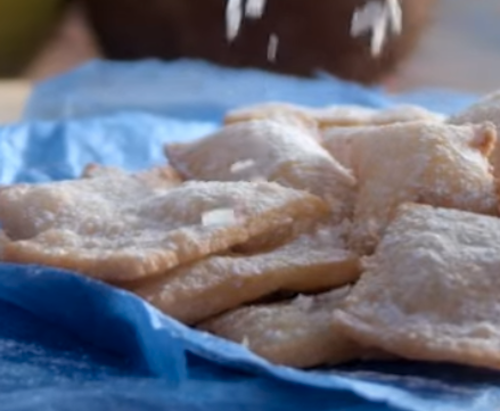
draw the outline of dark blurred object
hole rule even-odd
[[[12,76],[16,75],[26,67],[36,55],[40,47],[50,34],[66,0],[0,0],[0,76]]]
[[[365,4],[367,0],[268,0],[263,18],[256,20],[245,19],[239,35],[232,44],[227,41],[225,35],[225,14],[226,0],[82,0],[85,4],[88,16],[105,55],[112,59],[125,60],[155,57],[170,59],[181,57],[203,58],[225,65],[240,67],[260,67],[270,70],[309,76],[318,69],[323,69],[340,77],[365,83],[373,83],[392,73],[397,67],[414,49],[438,0],[402,0],[403,16],[403,33],[397,37],[391,37],[380,57],[374,59],[370,54],[369,36],[353,39],[350,34],[351,20],[355,9]],[[267,53],[269,38],[273,33],[280,39],[276,62],[268,62]]]

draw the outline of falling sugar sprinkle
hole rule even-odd
[[[383,49],[385,43],[387,30],[387,20],[384,18],[377,21],[377,22],[373,27],[371,42],[371,54],[374,56],[379,56]]]
[[[202,223],[204,226],[225,225],[231,225],[236,223],[237,221],[235,213],[233,209],[225,208],[215,209],[208,212],[203,213],[202,218]]]
[[[264,12],[266,4],[266,0],[247,0],[246,3],[245,12],[245,16],[251,19],[260,19],[262,16]]]
[[[236,162],[232,165],[230,169],[231,173],[236,173],[247,170],[247,169],[251,168],[255,165],[255,161],[250,159],[246,160],[244,160]]]
[[[238,35],[241,27],[243,16],[243,9],[242,0],[227,0],[226,9],[226,37],[229,42],[232,42]]]
[[[241,345],[242,345],[247,348],[249,348],[250,344],[250,342],[248,336],[244,336],[243,341],[242,339]]]
[[[389,27],[393,34],[399,34],[402,29],[402,12],[399,0],[385,0],[384,2],[376,1],[371,1],[361,8],[356,10],[353,16],[351,24],[351,36],[357,37],[371,31],[371,52],[373,56],[378,56],[382,51],[387,38],[387,32]]]
[[[389,19],[390,24],[392,33],[398,35],[402,32],[402,26],[403,18],[401,6],[398,0],[387,0]]]
[[[268,61],[273,62],[277,61],[276,60],[279,43],[279,39],[276,34],[271,34],[269,38],[268,46],[267,51],[267,57]]]

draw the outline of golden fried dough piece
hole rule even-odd
[[[225,119],[225,124],[231,124],[259,119],[284,118],[290,118],[294,116],[297,118],[307,118],[320,128],[331,126],[349,126],[367,123],[377,111],[374,109],[351,105],[334,106],[322,108],[318,108],[308,107],[280,102],[271,102],[241,108],[233,110],[226,114]]]
[[[107,281],[128,281],[160,274],[179,265],[197,260],[209,254],[224,251],[237,244],[292,223],[294,219],[315,219],[329,207],[321,200],[307,193],[285,188],[273,183],[190,183],[165,191],[154,190],[131,176],[114,176],[36,185],[16,185],[0,191],[0,221],[5,234],[0,242],[4,261],[41,264],[69,269]]]
[[[436,113],[419,106],[407,104],[402,104],[380,110],[373,114],[370,122],[364,125],[386,125],[398,123],[419,121],[434,122],[444,122],[447,117],[439,113]]]
[[[326,200],[331,206],[340,221],[351,213],[356,182],[351,172],[340,165],[318,144],[307,129],[275,120],[256,120],[227,126],[214,134],[193,143],[167,145],[166,154],[172,166],[188,179],[222,181],[249,181],[260,179],[277,182],[285,186],[308,191]]]
[[[352,140],[358,138],[366,133],[373,133],[380,126],[354,126],[352,127],[333,127],[323,130],[322,135],[322,145],[329,153],[333,157],[343,166],[351,170],[355,167],[352,163]]]
[[[399,204],[406,202],[416,202],[480,213],[497,215],[496,183],[489,166],[487,158],[496,140],[495,128],[490,124],[478,125],[456,126],[437,123],[415,122],[359,129],[350,136],[351,164],[359,183],[359,190],[355,208],[353,229],[350,238],[350,246],[360,253],[371,253],[379,240]]]
[[[358,257],[345,249],[337,249],[332,246],[332,240],[326,232],[318,235],[304,236],[291,243],[270,252],[248,256],[214,256],[190,265],[180,267],[161,278],[155,279],[141,285],[134,291],[164,312],[187,324],[195,324],[213,316],[281,290],[301,292],[310,292],[328,289],[355,281],[360,274]]]
[[[361,357],[363,350],[341,333],[337,332],[333,323],[333,313],[345,299],[350,291],[348,286],[323,294],[312,296],[300,296],[291,301],[275,304],[256,306],[250,306],[237,309],[201,324],[200,328],[224,338],[240,343],[247,344],[248,348],[273,363],[292,367],[307,368],[324,364],[338,364]]]
[[[499,131],[500,129],[500,91],[488,95],[478,102],[461,112],[451,117],[448,121],[452,124],[460,125],[469,123],[478,124],[486,122],[490,122],[494,124]],[[490,161],[494,168],[494,174],[498,179],[500,176],[500,147],[497,143],[493,152],[490,157]]]
[[[413,105],[398,105],[385,109],[378,110],[376,109],[353,105],[339,105],[320,108],[305,107],[303,106],[277,102],[273,102],[240,108],[229,112],[225,118],[225,123],[230,124],[258,119],[275,118],[307,118],[316,123],[319,128],[324,129],[334,127],[343,127],[373,125],[382,125],[402,122],[419,121],[433,121],[442,122],[446,118],[440,114],[432,112],[424,108]]]
[[[151,188],[156,189],[167,189],[179,186],[182,182],[182,180],[178,173],[171,167],[167,165],[163,166],[160,166],[130,174],[117,167],[107,166],[92,163],[87,165],[83,171],[81,178],[92,178],[109,177],[129,175],[134,178],[136,178]]]
[[[409,204],[401,206],[394,221],[390,225],[374,256],[367,259],[361,280],[355,285],[344,306],[335,315],[337,325],[350,337],[362,344],[379,348],[406,358],[422,360],[452,362],[500,369],[500,306],[499,302],[500,286],[500,219],[451,209],[435,209],[429,206]]]
[[[285,122],[290,122],[317,130],[318,125],[317,121],[314,117],[313,111],[307,108],[287,103],[273,102],[240,108],[233,110],[227,113],[224,119],[224,123],[227,125],[255,120],[263,120],[267,119],[282,120]],[[312,135],[312,137],[317,137],[316,135]]]

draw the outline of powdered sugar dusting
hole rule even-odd
[[[369,259],[361,280],[354,286],[345,306],[337,315],[344,332],[361,342],[407,358],[436,361],[448,361],[486,367],[498,367],[500,359],[497,348],[500,342],[500,306],[497,302],[500,289],[500,219],[462,211],[412,204],[408,204],[400,207],[396,217],[389,227],[374,256]]]
[[[253,306],[237,309],[205,323],[202,328],[228,339],[238,342],[246,338],[251,340],[251,349],[265,358],[275,363],[299,367],[308,367],[328,362],[342,362],[360,355],[358,347],[345,339],[334,331],[333,320],[333,312],[344,301],[346,294],[340,295],[337,290],[335,292],[306,297],[302,296],[290,301],[273,305]],[[317,304],[315,300],[321,300],[321,304]]]
[[[471,125],[459,127],[431,122],[413,122],[380,127],[359,128],[350,132],[349,137],[350,163],[360,182],[362,188],[357,196],[363,200],[358,201],[354,219],[354,227],[351,233],[350,245],[360,252],[369,253],[373,250],[394,212],[395,207],[404,202],[416,201],[437,206],[442,206],[489,214],[497,214],[495,181],[489,170],[488,161],[481,148],[473,143],[479,139],[490,139],[487,129]]]
[[[257,177],[277,182],[281,185],[308,191],[328,201],[333,198],[332,206],[342,219],[346,217],[350,210],[353,199],[356,181],[351,172],[340,165],[319,145],[312,130],[283,119],[266,119],[236,123],[225,127],[215,133],[195,142],[176,147],[175,166],[186,170],[188,178],[221,181],[251,181]],[[245,168],[237,173],[231,172],[232,167],[250,159],[254,160],[254,167]]]
[[[45,184],[13,186],[0,191],[0,220],[7,236],[2,241],[5,261],[45,264],[64,267],[105,280],[113,281],[136,279],[162,273],[184,262],[198,259],[215,252],[226,250],[253,235],[257,236],[282,225],[290,217],[313,214],[322,202],[306,193],[285,188],[274,183],[239,183],[192,182],[164,191],[149,187],[134,177],[125,174]],[[257,227],[244,225],[253,219],[271,212],[279,212],[279,218],[262,221]],[[206,213],[205,224],[199,219]],[[239,219],[234,218],[236,209]]]
[[[249,256],[214,256],[190,265],[180,267],[169,276],[151,282],[135,291],[141,295],[156,295],[152,303],[171,316],[189,324],[194,324],[236,307],[282,290],[297,292],[310,292],[327,289],[349,283],[356,280],[360,273],[358,257],[347,250],[335,248],[336,244],[318,241],[312,233],[310,240],[298,239],[273,250]]]

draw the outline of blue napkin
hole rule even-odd
[[[202,61],[181,60],[167,64],[154,60],[146,62],[130,63],[91,62],[68,74],[41,84],[35,91],[25,112],[25,119],[47,119],[80,117],[105,114],[121,111],[133,111],[142,110],[186,120],[219,121],[227,110],[235,107],[269,101],[284,101],[316,107],[335,104],[358,104],[370,107],[387,107],[396,103],[410,103],[422,105],[432,110],[448,114],[461,110],[475,100],[475,96],[444,90],[419,90],[401,95],[390,96],[384,95],[376,88],[366,88],[356,84],[340,81],[322,72],[314,79],[305,79],[263,72],[258,70],[242,70],[223,68]]]
[[[302,371],[272,365],[250,352],[244,347],[189,328],[164,315],[134,295],[68,272],[44,267],[0,264],[0,409],[8,411],[61,410],[262,410],[335,410],[488,411],[500,408],[500,374],[490,371],[449,365],[398,362],[365,364],[355,363],[333,369]],[[198,79],[198,89],[203,82],[216,83],[209,73],[225,74],[227,83],[244,86],[246,79],[271,78],[285,91],[287,82],[296,92],[288,91],[288,100],[305,103],[315,101],[315,92],[323,104],[337,101],[382,106],[393,104],[395,98],[332,79],[299,80],[254,72],[238,72],[196,63],[181,62],[168,65],[153,62],[128,65],[96,63],[43,85],[34,95],[27,113],[28,118],[65,117],[63,96],[72,95],[72,119],[36,120],[0,128],[0,183],[49,181],[76,177],[89,161],[136,170],[164,162],[161,151],[163,143],[197,138],[215,129],[226,107],[244,104],[245,97],[237,93],[229,103],[207,84],[205,92],[191,95],[178,88],[181,104],[176,108],[173,90],[183,78],[183,73],[174,74],[172,67],[182,67],[189,78],[200,66],[207,79]],[[138,103],[134,105],[132,96],[111,101],[97,97],[88,89],[106,90],[109,78],[118,88],[118,77],[128,80],[121,87],[135,90]],[[422,102],[432,94],[431,106],[450,98],[456,103],[452,110],[474,99],[470,96],[452,96],[441,93],[421,94]],[[156,79],[156,90],[146,84]],[[305,82],[303,90],[296,82]],[[110,115],[97,116],[103,110]]]

